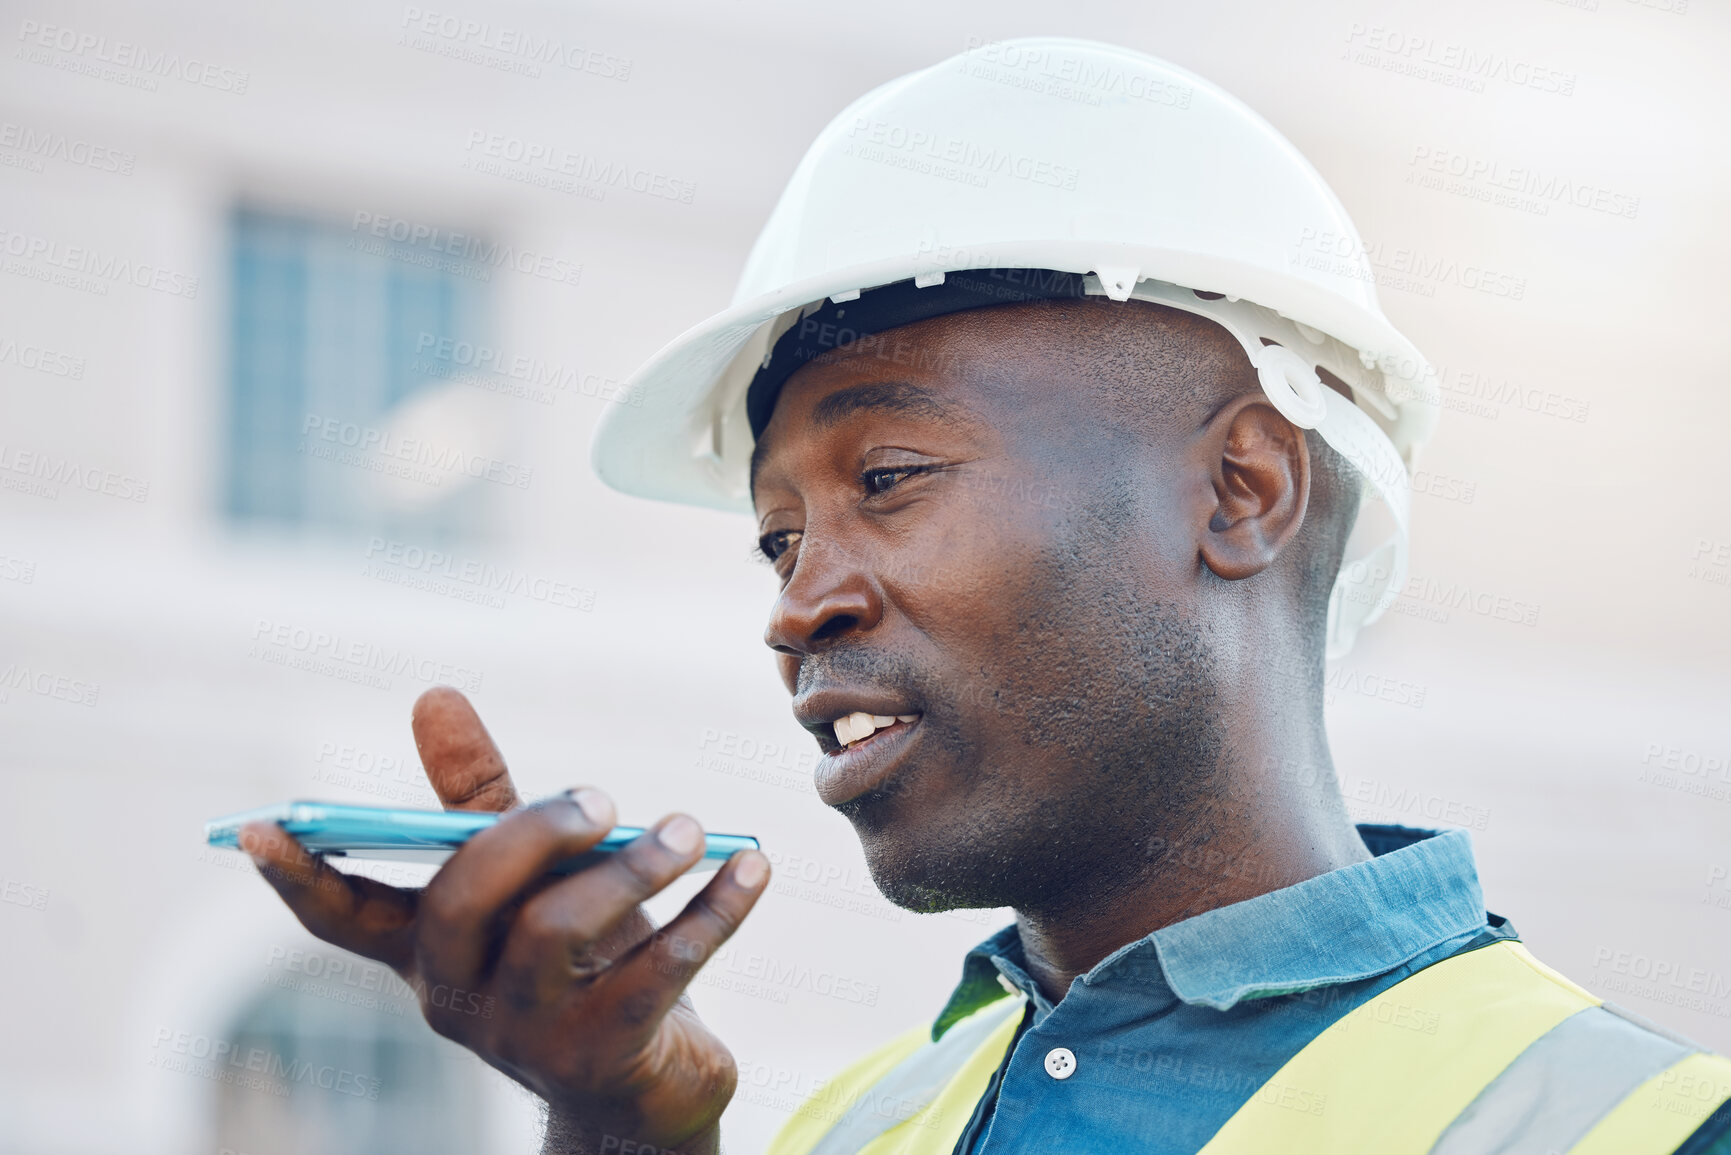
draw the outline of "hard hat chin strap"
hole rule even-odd
[[[1381,380],[1367,377],[1359,354],[1343,343],[1252,302],[1207,294],[1159,281],[1140,280],[1128,297],[1171,307],[1216,321],[1237,340],[1254,368],[1269,403],[1296,427],[1313,430],[1356,469],[1393,519],[1394,532],[1367,553],[1344,561],[1330,595],[1327,623],[1327,657],[1338,658],[1350,650],[1358,631],[1378,618],[1391,605],[1405,584],[1411,491],[1408,469],[1391,439],[1358,401],[1392,419],[1393,407],[1381,393]],[[1319,368],[1342,380],[1355,380],[1351,399],[1322,382]],[[1123,299],[1091,275],[1087,280],[1087,293]]]

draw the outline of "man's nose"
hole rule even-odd
[[[778,653],[797,657],[812,654],[855,632],[873,629],[881,620],[883,607],[881,590],[860,558],[808,536],[801,544],[794,571],[772,609],[764,637],[765,643]]]

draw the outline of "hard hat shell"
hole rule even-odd
[[[601,479],[626,493],[704,506],[750,511],[747,470],[753,440],[745,415],[745,391],[773,341],[808,305],[908,279],[941,281],[940,274],[980,268],[1035,268],[1096,275],[1106,296],[1125,301],[1145,280],[1244,299],[1356,350],[1363,367],[1353,384],[1355,394],[1377,393],[1377,424],[1405,465],[1435,422],[1439,403],[1424,356],[1380,312],[1369,260],[1349,217],[1326,183],[1294,146],[1247,106],[1205,79],[1146,54],[1086,40],[1035,38],[985,44],[875,89],[850,105],[821,132],[797,167],[747,260],[732,306],[683,333],[649,360],[629,381],[630,404],[610,406],[597,431],[591,459]]]

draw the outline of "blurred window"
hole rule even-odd
[[[213,1149],[257,1155],[475,1155],[482,1143],[480,1064],[455,1046],[437,1037],[421,1018],[413,997],[366,991],[339,978],[327,981],[304,980],[305,990],[272,989],[261,992],[240,1014],[229,1034],[216,1090]]]
[[[482,343],[492,269],[483,263],[450,257],[425,240],[399,242],[364,223],[356,226],[241,209],[231,221],[231,306],[225,511],[237,523],[283,527],[410,532],[425,540],[467,535],[484,523],[487,494],[457,465],[462,449],[399,427],[406,408],[420,395],[453,390],[449,360],[434,355],[441,346]]]

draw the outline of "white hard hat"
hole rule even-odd
[[[1394,534],[1370,554],[1344,564],[1330,603],[1328,649],[1336,657],[1390,604],[1404,582],[1412,453],[1437,420],[1437,398],[1424,357],[1379,311],[1369,262],[1343,206],[1301,154],[1257,114],[1210,82],[1151,56],[1087,40],[1037,38],[987,44],[877,88],[843,111],[820,133],[791,178],[748,260],[731,307],[683,333],[630,379],[631,405],[611,406],[597,430],[592,463],[603,481],[629,494],[749,512],[748,465],[755,439],[746,394],[816,310],[950,293],[964,285],[977,296],[968,303],[933,304],[915,317],[994,302],[976,295],[1034,269],[1075,275],[1085,294],[1151,301],[1210,317],[1240,341],[1272,404],[1295,425],[1315,431],[1359,470],[1391,516]]]

